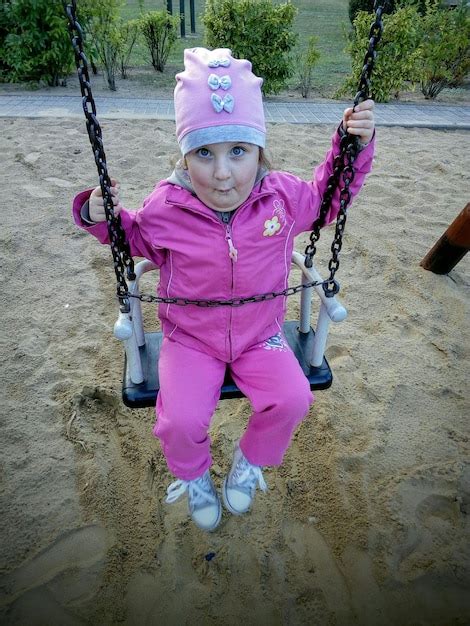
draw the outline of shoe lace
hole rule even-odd
[[[262,473],[261,467],[250,464],[248,460],[244,457],[242,457],[236,467],[233,476],[234,482],[236,482],[238,486],[249,489],[251,492],[255,490],[258,485],[262,491],[267,491],[267,486]]]
[[[175,502],[188,491],[189,500],[193,508],[199,508],[207,503],[210,504],[217,502],[217,496],[209,480],[204,476],[188,481],[179,479],[170,484],[167,490],[167,495],[165,502],[170,504]]]

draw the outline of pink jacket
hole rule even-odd
[[[262,293],[282,290],[287,287],[295,236],[310,229],[319,212],[322,196],[332,169],[333,160],[339,149],[339,136],[336,132],[332,140],[332,146],[323,163],[316,168],[313,181],[307,182],[287,173],[272,171],[256,184],[247,200],[238,208],[229,225],[221,222],[218,216],[187,190],[166,181],[160,182],[137,212],[122,210],[121,221],[129,241],[132,255],[148,258],[160,267],[160,277],[157,294],[166,297],[186,297],[190,299],[222,299],[241,298]],[[285,298],[279,297],[272,300],[235,307],[202,308],[197,306],[159,305],[159,314],[164,334],[181,343],[207,352],[226,362],[236,359],[245,349],[274,335],[281,330],[286,310]],[[89,190],[78,194],[74,200],[74,217],[77,224],[92,234],[102,243],[108,243],[107,225],[103,222],[86,228],[81,219],[79,211],[90,195]],[[359,153],[355,163],[356,175],[350,189],[355,196],[372,166],[373,142]],[[334,221],[338,211],[338,193],[336,193],[327,222]]]

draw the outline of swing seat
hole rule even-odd
[[[338,322],[346,319],[347,313],[336,297],[330,298],[326,297],[321,286],[304,289],[301,294],[300,320],[286,321],[283,328],[287,340],[313,390],[322,390],[330,387],[333,379],[332,372],[324,354],[330,321]],[[162,332],[144,332],[140,301],[131,297],[131,313],[120,313],[114,329],[114,335],[125,343],[125,353],[122,394],[124,404],[131,408],[154,407],[159,388],[158,361],[163,338]],[[320,281],[321,277],[314,268],[305,268],[304,257],[295,251],[291,261],[302,270],[302,282]],[[143,273],[156,269],[150,261],[141,261],[135,266],[136,280],[129,284],[129,292],[139,294],[139,280]],[[221,399],[237,398],[244,396],[227,372],[221,391]],[[320,303],[316,331],[310,327],[312,293],[319,295]]]

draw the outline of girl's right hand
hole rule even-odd
[[[101,187],[96,187],[92,192],[89,198],[89,216],[91,221],[96,222],[101,222],[106,220],[103,198]],[[120,201],[120,184],[115,179],[111,179],[111,187],[110,189],[112,197],[114,209],[114,215],[117,216],[122,208]]]

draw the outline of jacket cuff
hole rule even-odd
[[[76,225],[81,228],[89,232],[98,238],[98,240],[104,243],[108,241],[107,225],[106,221],[95,223],[87,223],[82,217],[82,209],[88,201],[93,189],[88,189],[76,195],[73,201],[73,218]]]
[[[93,226],[98,223],[90,219],[89,210],[89,200],[86,200],[86,201],[82,206],[80,210],[80,217],[82,222],[87,226]]]

